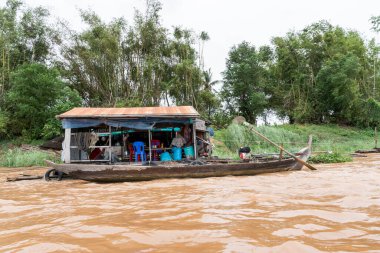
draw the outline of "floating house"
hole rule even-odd
[[[136,181],[170,178],[200,178],[207,177],[252,175],[282,171],[299,170],[304,166],[311,152],[311,138],[307,146],[295,155],[285,152],[291,157],[283,157],[261,160],[256,158],[239,160],[229,159],[220,159],[214,156],[210,157],[211,144],[208,140],[208,133],[205,122],[201,120],[198,112],[192,106],[179,106],[177,107],[150,107],[128,108],[75,108],[58,116],[65,130],[65,136],[63,144],[63,164],[45,161],[51,167],[45,174],[46,181],[52,178],[59,180],[65,175],[73,178],[96,182],[113,182]],[[204,156],[206,159],[197,159],[198,155]]]
[[[206,130],[206,126],[205,121],[201,120],[198,112],[191,106],[175,106],[171,107],[144,107],[122,108],[74,108],[56,117],[62,121],[62,125],[65,130],[65,136],[63,144],[63,159],[64,163],[109,163],[139,161],[147,161],[160,160],[161,153],[174,153],[173,138],[183,138],[183,149],[188,152],[184,153],[180,152],[180,158],[184,157],[196,159],[198,154],[197,139],[204,141]]]

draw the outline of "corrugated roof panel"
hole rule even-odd
[[[126,117],[124,118],[133,117],[145,117],[149,116],[154,117],[162,116],[167,117],[199,117],[199,113],[191,106],[174,106],[172,107],[141,107],[119,108],[95,108],[87,107],[75,108],[57,116],[59,119],[68,118],[105,118]]]

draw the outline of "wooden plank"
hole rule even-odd
[[[97,160],[71,160],[71,163],[75,163],[73,162],[77,163],[84,162],[82,163],[89,162],[87,163],[92,162],[106,162],[110,160],[104,159],[99,159]]]
[[[107,146],[89,146],[89,148],[109,148],[108,144]],[[78,148],[78,146],[70,146],[70,148]]]
[[[26,180],[32,180],[41,179],[44,177],[42,176],[23,176],[19,177],[7,177],[6,181],[9,182],[19,181]]]

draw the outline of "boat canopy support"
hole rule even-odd
[[[66,128],[65,131],[65,136],[63,144],[63,159],[65,163],[70,163],[71,161],[71,156],[70,154],[71,150],[70,145],[71,147],[71,128]]]

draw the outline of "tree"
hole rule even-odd
[[[203,74],[203,81],[201,89],[199,93],[199,98],[200,103],[199,104],[200,112],[203,116],[209,120],[212,120],[212,115],[214,115],[216,111],[220,106],[220,101],[218,97],[218,95],[215,89],[212,88],[221,81],[217,80],[212,81],[212,76],[211,69],[207,70],[209,71],[204,71]]]
[[[197,54],[194,48],[194,34],[189,30],[178,27],[175,27],[173,33],[174,39],[170,41],[169,47],[172,54],[171,68],[172,70],[172,78],[171,85],[169,88],[169,94],[174,103],[178,105],[193,105],[196,109],[201,110],[199,100],[199,93],[202,88],[202,72],[196,62],[197,58]]]
[[[359,119],[362,126],[369,127],[379,127],[380,123],[380,103],[376,100],[372,98],[368,98],[363,104],[361,117]]]
[[[256,117],[263,113],[268,106],[267,85],[268,70],[265,66],[265,63],[269,55],[262,52],[269,50],[267,47],[257,51],[255,47],[251,45],[247,42],[243,42],[237,46],[234,46],[229,53],[226,65],[226,69],[223,73],[224,79],[224,83],[222,89],[222,95],[226,102],[227,110],[233,115],[240,114],[246,118],[249,122],[256,122]]]
[[[113,106],[121,97],[128,98],[129,88],[126,82],[126,75],[125,71],[126,60],[123,51],[123,43],[122,39],[125,34],[125,21],[122,19],[115,20],[109,24],[104,24],[95,13],[81,11],[82,20],[90,27],[81,33],[77,33],[68,29],[63,32],[65,38],[61,43],[62,54],[64,58],[60,63],[64,76],[68,79],[72,86],[76,88],[89,106]]]
[[[13,0],[8,0],[4,8],[0,8],[0,105],[5,93],[10,87],[10,76],[12,71],[22,64],[34,62],[43,63],[51,59],[53,45],[56,40],[56,33],[47,22],[47,18],[50,14],[47,10],[41,7],[21,9],[23,5],[21,1]]]
[[[72,30],[62,21],[59,28],[51,26],[47,21],[49,14],[43,7],[31,8],[25,7],[19,0],[7,0],[5,6],[0,8],[0,135],[8,132],[14,135],[27,134],[37,138],[43,136],[48,137],[59,133],[59,123],[53,116],[76,105],[97,106],[156,106],[161,104],[192,105],[204,115],[210,115],[220,105],[213,88],[214,83],[211,79],[211,71],[203,72],[203,45],[210,37],[203,31],[198,38],[191,30],[175,27],[172,32],[161,24],[161,3],[157,0],[148,0],[145,12],[135,11],[134,21],[130,26],[122,17],[107,23],[92,11],[81,11],[80,15],[87,28],[80,32]],[[197,38],[201,44],[198,52],[194,49]]]
[[[377,32],[380,32],[380,16],[372,16],[370,19],[370,20],[372,24],[372,29]]]
[[[9,117],[6,111],[0,109],[0,137],[7,137],[8,135],[8,131]]]
[[[160,18],[161,3],[156,0],[148,1],[145,13],[136,11],[133,25],[129,27],[123,19],[116,19],[108,24],[103,22],[94,12],[81,12],[82,19],[89,27],[80,34],[65,28],[66,40],[62,41],[62,54],[64,58],[61,62],[65,75],[85,100],[87,105],[94,106],[159,106],[164,100],[169,106],[171,102],[178,105],[192,105],[198,109],[198,105],[203,104],[197,101],[202,88],[202,72],[197,64],[197,53],[194,47],[194,36],[191,31],[177,27],[175,27],[172,35],[161,23]]]
[[[363,96],[366,98],[370,98],[379,99],[379,91],[378,87],[379,87],[380,78],[378,69],[379,59],[379,55],[380,47],[376,43],[374,39],[371,39],[368,43],[366,48],[367,60],[362,66],[363,68],[364,76],[362,90]]]
[[[41,137],[41,132],[46,123],[60,113],[75,106],[80,105],[80,99],[77,93],[66,86],[62,81],[57,70],[48,68],[41,64],[34,63],[30,64],[25,64],[21,66],[12,74],[11,79],[12,86],[6,95],[6,109],[12,116],[10,122],[12,134],[17,135],[23,134],[25,136],[36,138]]]
[[[48,110],[50,110],[49,114],[51,115],[46,121],[44,125],[40,134],[43,138],[48,139],[58,136],[62,133],[62,128],[61,121],[56,118],[55,116],[72,109],[72,108],[82,106],[82,100],[79,94],[76,90],[69,87],[65,85],[57,92],[57,96],[54,105]]]
[[[199,36],[199,65],[200,69],[204,71],[204,53],[203,55],[204,49],[204,45],[206,41],[210,40],[210,38],[207,32],[203,31],[202,31]]]
[[[357,117],[360,116],[360,104],[361,99],[360,88],[358,78],[361,72],[361,66],[358,57],[352,54],[347,54],[335,59],[327,61],[322,68],[317,77],[317,85],[316,89],[319,93],[319,97],[323,99],[323,103],[320,103],[320,110],[324,118],[329,119],[334,122],[343,123],[350,123],[355,122]]]
[[[321,75],[322,68],[325,67],[324,71],[336,64],[341,65],[347,68],[346,64],[355,60],[360,68],[352,67],[355,71],[355,77],[349,76],[346,81],[354,79],[361,99],[355,100],[357,102],[356,107],[361,103],[362,99],[366,99],[370,88],[368,81],[371,72],[369,66],[368,52],[364,41],[357,32],[343,29],[340,27],[335,27],[325,21],[320,21],[309,26],[299,32],[290,32],[284,37],[277,37],[272,40],[275,48],[275,62],[271,69],[273,80],[273,89],[271,100],[271,106],[283,116],[288,116],[291,123],[297,122],[322,123],[329,121],[342,121],[342,114],[332,114],[327,117],[326,112],[326,108],[335,108],[336,105],[327,103],[335,103],[335,99],[328,100],[320,91],[325,89],[330,90],[332,84],[331,79],[338,80],[332,71],[328,72],[329,78],[325,72]],[[353,118],[346,118],[347,124],[354,124]],[[350,59],[344,57],[348,55],[352,55]],[[347,60],[345,63],[341,62],[343,58]],[[317,85],[317,79],[318,75],[320,79]],[[334,96],[341,96],[336,92]],[[322,81],[321,76],[325,76]]]

